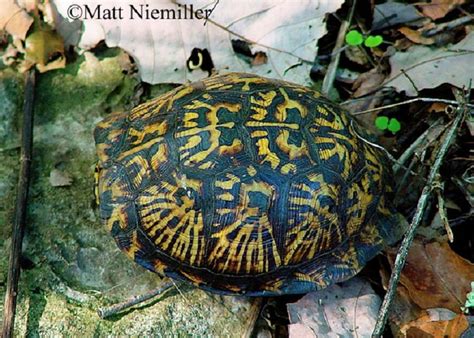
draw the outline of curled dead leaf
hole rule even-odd
[[[414,30],[408,27],[402,27],[397,30],[401,33],[407,38],[411,41],[418,44],[429,45],[433,44],[435,43],[435,39],[431,37],[425,37],[423,36],[421,31],[417,30]]]
[[[425,16],[429,17],[434,20],[442,18],[452,10],[456,7],[465,3],[465,0],[432,0],[426,3],[419,3],[417,4],[420,9]]]
[[[381,68],[376,67],[367,72],[360,75],[355,82],[352,89],[356,89],[353,95],[355,97],[359,97],[363,96],[368,93],[372,92],[378,88],[379,88],[385,79],[385,76],[380,69]]]
[[[406,337],[460,337],[462,333],[468,329],[469,323],[465,315],[461,314],[457,315],[452,319],[448,320],[439,320],[436,314],[428,312],[427,313],[414,321],[408,323],[403,327],[401,331],[404,332]]]
[[[464,303],[466,293],[470,291],[470,284],[474,279],[474,265],[454,252],[447,243],[434,243],[424,244],[419,241],[414,241],[409,253],[406,264],[401,275],[400,282],[407,290],[412,301],[418,306],[423,309],[436,308],[442,307],[457,313],[461,312],[460,308]],[[389,253],[392,263],[395,257],[395,253]]]
[[[448,105],[446,103],[436,102],[434,103],[432,103],[427,109],[429,112],[434,113],[443,113]]]
[[[357,46],[348,46],[344,51],[344,53],[349,60],[356,63],[360,65],[366,65],[369,61],[368,56],[364,53],[362,49]]]
[[[394,48],[397,52],[404,51],[413,46],[414,44],[412,41],[407,38],[403,38],[396,40],[393,46]],[[395,54],[395,53],[390,54],[392,55],[387,55],[390,56],[391,56]]]

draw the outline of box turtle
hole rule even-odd
[[[161,275],[190,282],[203,289],[219,293],[258,296],[306,293],[352,277],[387,244],[394,241],[399,218],[389,203],[390,185],[390,172],[381,150],[366,142],[364,134],[341,108],[317,92],[295,84],[242,73],[230,73],[187,84],[136,107],[131,112],[112,114],[99,123],[94,132],[99,161],[97,184],[100,214],[120,249],[142,266]]]

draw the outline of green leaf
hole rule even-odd
[[[350,30],[346,35],[345,40],[348,45],[353,46],[361,45],[362,44],[364,40],[362,35],[359,31],[355,30]]]
[[[472,291],[467,294],[467,297],[465,306],[468,307],[474,307],[474,282],[471,282],[471,287]]]
[[[383,39],[382,36],[379,35],[373,36],[370,35],[365,39],[364,44],[366,47],[373,48],[378,46],[383,43]]]
[[[383,130],[387,129],[389,121],[389,118],[386,116],[378,116],[375,121],[375,125],[378,129]]]
[[[395,118],[391,118],[388,125],[388,130],[392,132],[392,133],[396,133],[401,129],[401,125],[399,121]]]
[[[471,292],[470,292],[466,295],[467,297],[466,301],[464,306],[462,307],[461,308],[464,313],[468,313],[471,308],[474,308],[474,282],[471,282]]]

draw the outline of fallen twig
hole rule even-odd
[[[455,137],[456,132],[467,111],[465,103],[457,109],[457,115],[450,127],[447,131],[435,159],[429,174],[427,182],[418,201],[417,208],[415,214],[404,238],[400,246],[394,265],[387,292],[385,296],[380,310],[372,337],[381,337],[384,329],[388,314],[388,311],[393,300],[400,277],[401,272],[407,258],[408,252],[415,235],[417,227],[421,221],[430,195],[441,165],[446,154]]]
[[[419,146],[424,143],[427,144],[431,143],[427,141],[427,136],[436,128],[441,124],[442,118],[439,118],[434,122],[406,149],[393,166],[393,172],[396,173],[400,168],[412,155]]]
[[[452,230],[450,226],[445,205],[445,202],[443,197],[444,189],[444,182],[442,182],[438,181],[435,187],[436,188],[436,192],[438,204],[438,210],[440,218],[441,221],[444,226],[450,243],[453,243],[454,239],[454,235]]]
[[[97,312],[100,318],[103,319],[110,317],[132,307],[164,293],[172,288],[176,284],[171,280],[169,280],[164,282],[158,287],[146,293],[136,296],[134,296],[122,302],[115,304],[111,306],[97,309]]]
[[[474,20],[474,17],[470,16],[467,16],[461,17],[451,21],[445,23],[437,24],[436,27],[423,32],[422,31],[422,36],[426,37],[430,37],[446,30],[450,30],[455,28],[469,24],[470,22]]]
[[[334,53],[330,63],[323,81],[321,92],[326,95],[328,94],[333,85],[334,81],[336,77],[336,73],[340,58],[340,52]],[[346,33],[351,23],[357,1],[353,0],[351,10],[349,16],[347,20],[342,21],[338,34],[337,38],[336,43],[333,50],[340,51],[343,46],[345,39]]]
[[[22,134],[20,165],[20,169],[14,219],[12,230],[12,239],[9,262],[3,317],[2,338],[13,337],[14,322],[16,310],[16,303],[18,292],[18,284],[20,272],[20,262],[21,250],[25,224],[27,205],[28,190],[30,178],[30,170],[32,154],[33,124],[34,97],[35,87],[35,71],[33,67],[27,74],[25,89]]]
[[[353,113],[351,115],[360,115],[376,111],[392,108],[399,106],[416,102],[427,102],[440,103],[444,103],[455,106],[459,105],[458,101],[442,99],[434,98],[415,98],[408,100],[402,102],[386,105],[379,107],[369,109]],[[357,99],[349,100],[341,103],[341,105],[345,105],[350,103],[350,102],[363,99],[362,97]],[[466,107],[474,108],[474,104],[466,104]]]

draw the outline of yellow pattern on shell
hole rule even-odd
[[[211,236],[218,240],[209,256],[209,262],[213,267],[219,271],[224,271],[236,273],[260,273],[268,271],[270,257],[275,260],[275,263],[278,267],[281,263],[276,246],[275,239],[270,244],[270,248],[263,246],[263,232],[265,231],[271,236],[273,236],[273,231],[267,215],[262,213],[258,208],[250,207],[249,192],[258,192],[263,194],[270,199],[274,193],[274,189],[269,185],[262,182],[257,182],[241,184],[238,203],[236,208],[230,211],[235,214],[236,221],[217,232]],[[231,233],[235,233],[235,238],[231,241],[227,238]],[[225,261],[220,261],[220,257],[225,257]],[[255,224],[251,220],[257,218]],[[246,265],[242,265],[244,261]]]
[[[284,101],[278,105],[277,104],[276,111],[276,116],[277,120],[281,122],[286,121],[287,117],[287,110],[292,109],[296,109],[302,118],[305,118],[307,115],[307,108],[299,102],[290,98],[287,93],[283,88],[279,88],[280,93],[281,93],[284,98]]]
[[[173,183],[163,182],[160,187],[152,186],[144,191],[137,199],[137,203],[141,206],[140,213],[143,227],[149,237],[154,239],[156,245],[168,252],[171,256],[180,261],[185,261],[189,260],[190,264],[198,266],[201,265],[203,252],[199,248],[204,246],[202,212],[194,208],[195,200],[191,197],[187,195],[181,195],[177,192],[182,189],[191,189],[192,191],[199,192],[202,186],[202,182],[174,174]],[[169,226],[173,219],[177,223],[173,226]]]
[[[229,129],[234,127],[235,122],[229,122],[220,124],[217,114],[220,108],[224,108],[232,113],[236,113],[241,109],[241,104],[232,104],[224,103],[215,105],[211,105],[200,101],[195,100],[183,107],[191,111],[185,114],[184,122],[185,120],[184,130],[175,133],[176,138],[187,138],[187,142],[185,146],[180,148],[180,155],[183,160],[184,165],[189,166],[196,164],[200,164],[205,161],[216,150],[220,151],[223,153],[227,151],[233,152],[237,152],[242,149],[240,140],[234,138],[232,146],[220,145],[219,142],[221,132],[219,128],[225,128]],[[197,127],[197,123],[189,123],[198,118],[199,114],[193,110],[205,109],[208,125],[203,127]],[[196,152],[184,151],[198,147],[203,144],[201,135],[206,132],[208,133],[207,139],[209,143],[209,147]],[[203,166],[202,169],[206,169],[212,167],[212,163]]]
[[[136,139],[130,143],[136,145],[142,143],[144,138],[147,136],[160,136],[164,135],[168,128],[166,121],[162,121],[164,122],[159,122],[149,125],[144,128],[144,130],[139,130],[132,128],[129,129],[129,136],[131,137],[135,137]]]
[[[278,137],[276,139],[276,144],[283,152],[287,154],[290,160],[300,157],[305,156],[309,156],[307,146],[305,141],[303,139],[301,146],[297,146],[288,142],[289,140],[290,134],[288,130],[281,130]]]

